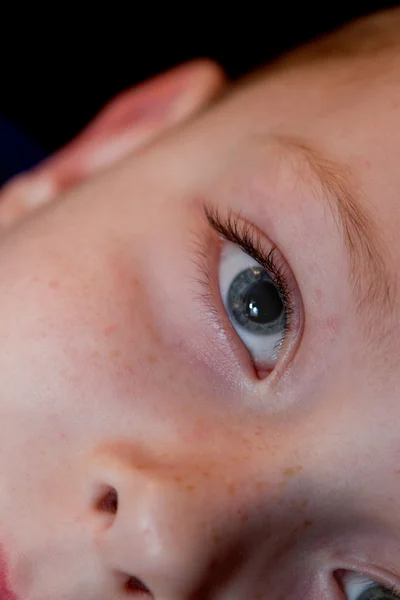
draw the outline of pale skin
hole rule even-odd
[[[368,582],[400,589],[400,395],[399,344],[400,174],[400,48],[395,46],[372,56],[341,56],[274,68],[231,89],[219,67],[209,61],[191,62],[117,98],[81,137],[35,171],[7,184],[1,195],[0,288],[2,298],[0,316],[0,600],[104,600],[153,596],[156,600],[369,599]],[[288,333],[274,356],[261,344],[256,358],[239,336],[222,302],[220,289],[240,271],[241,251],[212,230],[204,214],[204,203],[225,217],[230,211],[256,227],[265,252],[275,246],[292,295],[292,314]],[[349,203],[348,185],[360,210],[356,226],[342,227],[335,202]],[[205,300],[196,248],[204,241],[215,307]],[[382,26],[388,37],[400,22],[399,11],[393,11]],[[231,271],[221,272],[222,256],[229,256]]]

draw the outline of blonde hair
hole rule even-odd
[[[375,62],[377,74],[381,69],[388,71],[394,61],[398,67],[398,59],[399,53],[394,52],[397,48],[400,52],[400,7],[395,7],[366,15],[349,22],[302,45],[296,47],[284,53],[263,66],[247,73],[242,79],[237,81],[232,85],[233,89],[243,89],[269,76],[281,72],[294,70],[302,66],[326,67],[331,63],[347,63],[352,61],[368,63],[367,76],[372,76],[371,65]]]
[[[299,63],[324,62],[330,59],[336,60],[360,57],[361,58],[373,58],[391,51],[396,47],[400,50],[400,6],[367,15],[352,21],[299,47],[284,54],[276,60],[276,66],[298,65]]]

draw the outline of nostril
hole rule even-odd
[[[97,503],[97,509],[103,512],[106,512],[110,514],[116,514],[118,509],[118,496],[117,491],[113,488],[109,487],[101,496]]]
[[[126,590],[130,592],[142,592],[146,594],[151,595],[151,593],[149,589],[145,586],[143,582],[134,576],[130,576],[125,585]]]

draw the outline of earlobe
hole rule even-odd
[[[189,118],[222,92],[227,82],[222,69],[211,60],[202,59],[181,65],[121,93],[106,105],[87,127],[71,142],[33,170],[10,181],[0,192],[0,225],[4,226],[13,223],[35,208],[50,201],[61,192],[91,176],[100,170],[109,166],[147,143],[170,127]]]

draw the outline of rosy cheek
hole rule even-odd
[[[10,589],[8,579],[8,567],[4,552],[2,547],[0,544],[0,600],[18,600],[18,598],[14,592]]]

